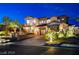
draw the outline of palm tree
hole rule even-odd
[[[10,21],[10,18],[8,16],[4,16],[3,19],[3,24],[5,25],[9,25]]]
[[[15,21],[11,21],[9,25],[9,28],[12,28],[14,31],[15,33],[18,27],[19,27],[18,24],[19,24],[17,20],[13,20]]]
[[[13,22],[16,26],[17,27],[22,28],[22,26],[19,22],[18,20],[14,20]]]
[[[55,31],[51,32],[52,31],[48,32],[45,36],[47,40],[48,38],[48,42],[51,43],[54,41],[52,40],[58,39],[58,36],[56,32]]]
[[[10,23],[10,18],[8,16],[4,16],[3,19],[3,25],[5,25],[5,29],[6,33],[4,34],[8,35],[8,27]]]
[[[77,17],[76,20],[77,21],[79,22],[79,17]]]

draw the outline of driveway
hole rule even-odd
[[[45,40],[43,40],[42,36],[36,36],[28,39],[26,39],[22,41],[14,42],[14,44],[19,45],[27,45],[30,46],[28,45],[33,46],[40,46],[45,44]]]

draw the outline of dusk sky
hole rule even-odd
[[[55,4],[51,3],[51,4],[46,3],[42,4],[41,3],[37,4],[39,3],[35,4],[33,3],[32,5],[31,3],[27,4],[28,3],[22,4],[23,3],[19,4],[21,3],[17,4],[19,3],[15,4],[0,4],[0,22],[2,22],[2,17],[4,16],[8,16],[12,19],[16,19],[20,21],[19,22],[22,24],[25,23],[24,17],[25,18],[27,16],[40,17],[48,17],[55,16],[68,15],[71,19],[72,21],[69,22],[75,23],[77,22],[73,21],[75,17],[76,18],[78,15],[79,17],[79,4],[70,4],[72,3],[68,4],[60,4],[62,3],[58,4],[54,3]]]

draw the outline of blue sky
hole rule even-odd
[[[72,21],[68,21],[71,23],[76,23],[74,19],[75,18],[79,16],[79,4],[75,3],[77,4],[73,3],[75,4],[72,3],[68,4],[69,3],[64,4],[63,2],[63,4],[59,3],[60,4],[56,3],[58,4],[54,3],[50,3],[52,4],[46,3],[42,3],[44,4],[38,3],[24,3],[26,4],[22,3],[24,4],[21,3],[17,4],[19,3],[14,4],[16,3],[6,3],[8,4],[3,3],[1,4],[0,5],[0,22],[2,22],[2,17],[4,16],[8,16],[12,19],[17,19],[21,24],[25,23],[24,17],[25,18],[27,16],[40,17],[48,17],[55,16],[68,15]]]

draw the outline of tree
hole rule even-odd
[[[8,27],[13,29],[14,31],[15,33],[18,27],[19,27],[18,24],[19,24],[17,20],[13,20],[15,21],[11,21]]]
[[[79,22],[79,17],[77,17],[76,20],[77,21]]]
[[[19,22],[18,20],[14,20],[13,22],[15,26],[16,25],[17,28],[18,26],[21,30],[22,26]]]
[[[3,19],[3,25],[5,25],[6,36],[9,32],[8,31],[8,27],[10,23],[10,18],[8,16],[4,16]]]
[[[45,35],[46,40],[47,38],[48,40],[48,42],[50,43],[54,42],[52,41],[59,38],[58,37],[57,32],[53,31],[54,32],[51,31],[49,32]]]
[[[4,16],[3,19],[3,24],[5,25],[9,25],[10,21],[10,18],[8,16]]]

